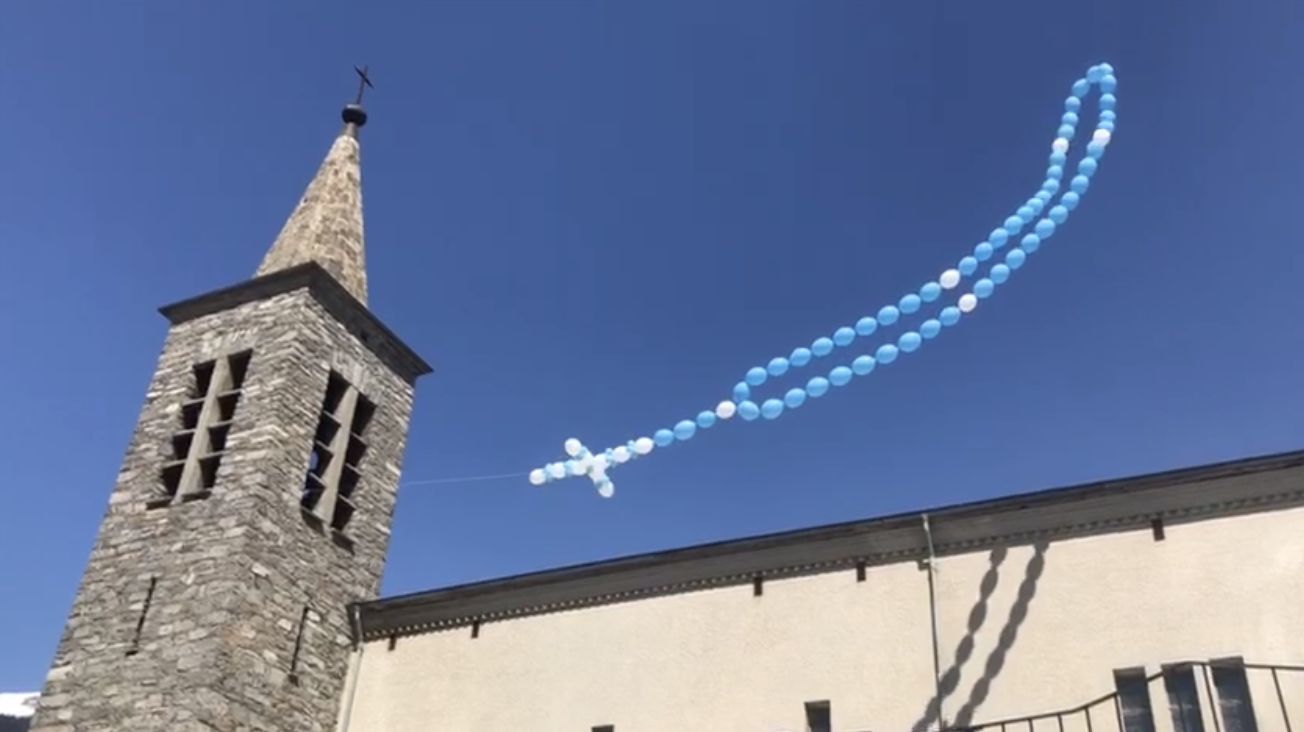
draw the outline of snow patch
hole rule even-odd
[[[30,717],[35,713],[39,693],[35,692],[28,693],[0,693],[0,715],[5,716],[24,718]]]

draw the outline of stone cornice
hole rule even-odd
[[[396,373],[410,383],[414,383],[417,378],[431,372],[431,367],[316,262],[308,262],[159,308],[161,313],[174,325],[251,302],[269,298],[306,287],[318,302]]]
[[[1139,529],[1159,518],[1169,525],[1304,504],[1304,451],[1300,451],[1019,495],[923,511],[760,536],[610,560],[360,603],[362,634],[366,640],[433,631],[458,626],[752,582],[756,577],[786,577],[820,573],[849,567],[921,560],[928,555],[921,519],[928,515],[937,555],[956,555],[999,545],[1016,545]]]

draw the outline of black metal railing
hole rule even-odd
[[[1304,732],[1304,666],[1294,665],[1245,663],[1238,660],[1212,660],[1165,664],[1160,672],[1139,676],[1127,689],[1121,680],[1114,691],[1073,707],[1021,717],[947,727],[944,732],[1184,732]]]

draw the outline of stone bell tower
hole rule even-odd
[[[367,118],[360,97],[343,111],[344,127],[252,280],[161,308],[171,327],[30,729],[48,732],[116,730],[259,730],[333,730],[341,697],[352,630],[348,603],[376,597],[384,565],[416,379],[431,369],[368,310],[361,197],[359,133]]]

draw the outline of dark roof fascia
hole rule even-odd
[[[948,506],[939,508],[642,554],[360,603],[362,632],[365,639],[424,632],[468,624],[749,582],[758,577],[781,577],[824,572],[861,563],[880,564],[924,559],[929,554],[921,520],[928,515],[936,555],[953,555],[1000,545],[1023,544],[1140,528],[1157,518],[1172,523],[1261,511],[1276,507],[1304,505],[1304,451],[1291,452]]]
[[[316,262],[308,262],[159,308],[160,312],[174,325],[204,316],[306,287],[318,302],[334,317],[348,328],[371,350],[409,383],[432,371],[432,367],[418,355]]]

